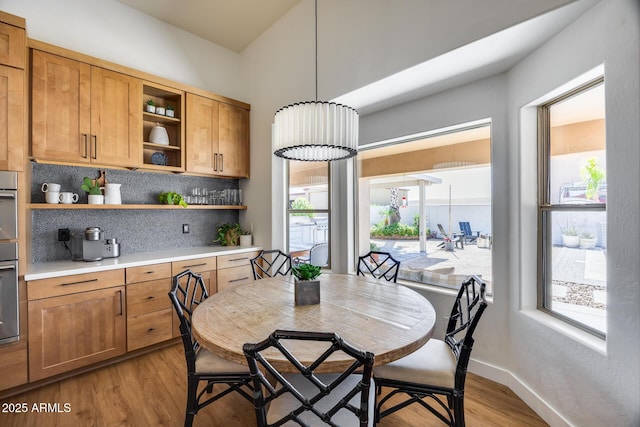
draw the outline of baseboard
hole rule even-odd
[[[545,421],[552,427],[570,427],[573,425],[565,419],[562,415],[523,381],[511,372],[502,368],[483,362],[471,358],[468,368],[470,372],[509,387],[512,391]]]

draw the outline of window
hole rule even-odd
[[[604,98],[604,78],[593,81],[565,93],[538,107],[539,119],[539,141],[538,272],[538,308],[603,338],[606,333],[606,203],[607,199]]]
[[[316,265],[329,267],[329,253],[330,219],[330,175],[328,162],[316,162],[294,161],[288,160],[288,249],[294,259],[308,260]]]
[[[489,119],[477,122],[458,125],[452,128],[431,131],[424,135],[407,137],[404,141],[378,145],[359,152],[359,255],[374,249],[389,252],[401,263],[398,279],[454,289],[470,274],[480,275],[487,284],[488,294],[492,294],[492,196],[491,128]]]

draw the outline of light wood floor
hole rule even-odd
[[[180,344],[127,361],[91,372],[3,400],[0,415],[0,427],[39,427],[62,426],[66,427],[107,426],[183,426],[186,395],[186,370],[182,345]],[[507,387],[469,373],[465,393],[465,415],[468,426],[548,426],[545,422],[540,418]],[[256,425],[252,404],[233,393],[200,411],[195,417],[194,426],[225,427],[247,427]],[[381,420],[380,427],[435,426],[443,425],[423,409],[413,405]],[[70,406],[70,412],[49,413],[33,411],[33,404],[59,404],[60,411],[64,411],[64,403]],[[7,413],[9,403],[27,403],[28,413]]]

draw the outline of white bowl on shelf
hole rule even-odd
[[[149,136],[149,142],[164,145],[169,145],[169,138],[166,129],[158,124],[151,129]]]

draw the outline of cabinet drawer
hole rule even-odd
[[[216,270],[217,266],[217,257],[206,257],[208,258],[189,259],[191,260],[177,261],[172,263],[172,273],[174,276],[186,270],[191,270],[195,273],[201,273],[207,271],[211,271]]]
[[[172,338],[172,312],[170,308],[163,310],[128,318],[127,323],[127,350],[131,351],[157,343],[168,340]]]
[[[165,309],[172,307],[168,294],[171,288],[171,278],[165,278],[156,280],[131,284],[127,285],[127,314],[129,318],[143,314]]]
[[[154,280],[164,278],[171,278],[171,263],[164,263],[162,264],[156,264],[138,267],[126,268],[126,282],[127,284],[131,283]]]
[[[253,271],[251,265],[244,265],[244,266],[222,269],[217,271],[217,283],[218,293],[234,287],[254,282]]]
[[[120,269],[94,273],[89,273],[46,279],[30,281],[26,284],[28,288],[27,292],[29,301],[55,296],[59,296],[94,290],[107,288],[124,284],[124,269]]]
[[[232,267],[236,267],[244,265],[250,265],[250,260],[258,255],[260,251],[254,251],[250,252],[247,252],[230,255],[218,256],[218,269],[223,269]]]

